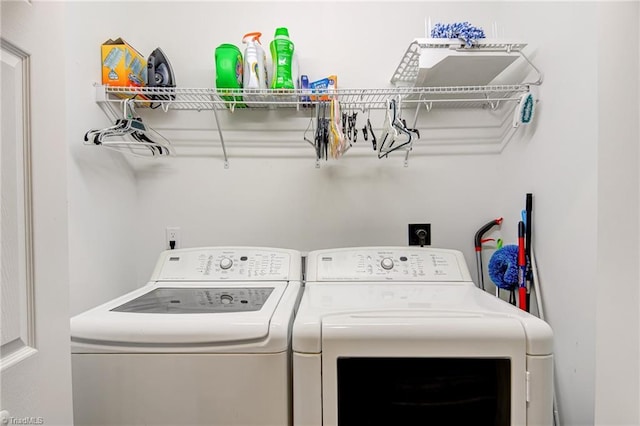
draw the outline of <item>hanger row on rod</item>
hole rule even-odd
[[[420,133],[418,129],[408,127],[406,120],[401,117],[402,111],[402,100],[399,96],[392,99],[386,99],[384,120],[380,132],[377,136],[371,123],[370,109],[359,119],[360,112],[354,109],[344,109],[340,106],[340,102],[334,99],[328,102],[318,103],[303,136],[304,140],[314,148],[316,156],[316,167],[320,167],[321,160],[338,159],[350,150],[358,140],[359,133],[363,144],[369,144],[379,159],[386,158],[394,151],[405,151],[405,157],[404,166],[408,167],[408,156],[413,147],[413,141],[420,138]],[[313,132],[313,140],[308,136]]]

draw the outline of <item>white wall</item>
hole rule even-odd
[[[114,33],[121,35],[128,24],[117,19],[100,21],[94,13],[91,5],[68,2],[66,10],[68,25],[66,35],[67,68],[67,125],[69,137],[68,185],[69,197],[70,286],[71,314],[74,315],[135,288],[139,284],[135,278],[137,263],[135,258],[137,222],[136,211],[136,183],[133,169],[121,154],[92,146],[83,146],[83,137],[87,130],[106,127],[112,124],[95,102],[94,83],[99,82],[100,56],[99,46]],[[94,29],[97,20],[108,29]]]
[[[106,153],[106,162],[98,159],[105,154],[77,144],[72,145],[72,219],[72,251],[78,253],[72,271],[72,298],[74,313],[144,281],[148,277],[159,250],[164,247],[164,228],[170,224],[180,226],[185,245],[236,243],[297,247],[304,250],[344,244],[405,244],[407,222],[433,222],[433,244],[464,248],[469,257],[473,254],[469,246],[476,228],[502,213],[495,204],[481,201],[487,197],[482,189],[494,186],[498,157],[420,157],[422,147],[417,147],[408,169],[403,168],[401,158],[360,162],[358,156],[350,163],[323,166],[319,171],[313,167],[312,149],[300,140],[308,118],[293,119],[297,127],[294,143],[286,145],[282,156],[265,160],[262,154],[272,156],[282,134],[270,135],[269,150],[262,151],[236,136],[227,135],[232,168],[224,170],[218,157],[135,164],[137,188],[132,184],[132,172],[115,156]],[[97,80],[98,45],[108,38],[122,36],[145,54],[160,45],[173,63],[179,84],[184,87],[212,87],[214,79],[213,54],[216,46],[226,41],[238,44],[245,31],[262,30],[266,46],[276,26],[287,25],[300,53],[303,70],[315,79],[336,72],[341,87],[385,87],[409,41],[424,34],[425,18],[449,20],[461,16],[489,28],[495,16],[491,9],[473,3],[436,11],[422,4],[379,4],[373,9],[360,4],[254,3],[248,8],[255,12],[246,14],[247,2],[235,6],[228,3],[159,3],[152,9],[172,17],[174,31],[155,31],[150,19],[141,24],[133,11],[150,14],[149,3],[127,3],[125,14],[120,3],[70,3],[69,17],[79,25],[68,30],[69,51],[73,53],[69,80],[76,82],[71,115],[87,117],[72,123],[70,132],[79,138],[86,130],[108,124],[93,101],[92,82]],[[256,182],[284,189],[274,193],[258,189],[261,209],[268,209],[261,222],[238,194],[256,194]],[[196,117],[179,113],[158,119],[164,128],[183,125],[184,120],[195,120],[195,126],[212,126],[210,111]],[[334,22],[341,31],[319,33],[308,31],[310,8],[316,22]],[[394,15],[400,9],[412,20],[391,26],[392,31],[376,29],[391,25],[381,11]],[[131,282],[132,250],[145,253],[135,284]],[[234,20],[218,19],[222,16],[243,16],[243,27],[239,31]],[[221,181],[228,190],[225,209],[220,207]],[[185,186],[199,190],[201,198],[194,198]],[[283,130],[289,122],[276,122],[269,124]],[[128,214],[137,197],[138,214]],[[253,117],[261,129],[266,116]],[[274,222],[283,224],[278,233],[271,232]],[[357,43],[357,34],[366,34],[366,43]],[[472,221],[465,219],[471,207],[475,213]],[[459,212],[459,219],[450,221],[451,211]],[[231,115],[224,122],[238,122],[239,118]],[[370,150],[359,145],[360,157]],[[126,220],[133,218],[137,221],[135,227]],[[76,58],[94,57],[92,62]],[[344,235],[343,241],[331,235]],[[282,19],[277,16],[303,17]],[[294,205],[291,193],[298,197]]]
[[[636,267],[640,254],[638,247],[638,202],[638,170],[639,138],[638,123],[639,103],[637,97],[620,95],[625,92],[637,94],[639,69],[638,49],[618,44],[620,34],[614,34],[605,29],[608,25],[599,25],[598,98],[599,107],[598,144],[598,223],[596,236],[598,240],[596,286],[597,303],[596,354],[596,424],[619,425],[640,424],[640,414],[638,410],[640,349],[637,330],[639,306],[639,288],[640,276]],[[597,13],[603,23],[613,23],[624,30],[623,39],[638,40],[638,3],[622,4],[600,4]]]
[[[601,25],[596,3],[569,3],[529,4],[522,6],[508,23],[513,31],[536,47],[535,62],[545,74],[544,82],[540,89],[540,99],[535,131],[530,140],[510,144],[501,157],[505,165],[505,175],[512,176],[513,182],[504,193],[506,207],[522,199],[522,192],[534,193],[533,243],[538,265],[547,319],[554,329],[556,367],[559,411],[564,424],[573,425],[593,424],[596,306],[596,269],[597,239],[592,234],[597,222],[598,137],[597,70],[598,64],[597,33],[583,28],[596,28]],[[565,41],[574,39],[579,32],[581,50],[568,48]],[[539,30],[544,21],[544,31]]]
[[[181,226],[183,246],[241,244],[290,247],[303,250],[352,245],[405,245],[407,222],[431,222],[434,246],[462,249],[474,272],[473,235],[479,226],[500,215],[506,219],[499,236],[512,243],[527,191],[534,193],[534,241],[548,318],[554,329],[560,409],[564,424],[594,424],[594,396],[603,397],[600,409],[603,414],[619,406],[595,390],[595,369],[613,361],[608,351],[596,353],[598,314],[611,315],[614,303],[596,301],[603,289],[596,278],[606,269],[615,269],[621,260],[609,256],[603,265],[596,257],[605,254],[598,244],[598,226],[605,226],[598,215],[607,211],[603,189],[618,179],[606,176],[620,168],[613,161],[599,164],[598,155],[605,142],[598,128],[613,119],[598,103],[598,91],[608,91],[607,81],[597,73],[606,58],[597,28],[615,28],[610,16],[599,14],[598,3],[490,3],[368,2],[175,3],[69,3],[68,42],[68,80],[76,83],[67,107],[77,122],[70,124],[72,163],[70,173],[72,311],[77,312],[145,282],[164,243],[164,227]],[[529,42],[526,52],[545,75],[534,124],[515,137],[501,155],[426,155],[439,149],[433,134],[445,118],[433,112],[420,116],[424,137],[411,155],[408,168],[402,167],[402,158],[374,159],[364,145],[359,145],[343,159],[314,168],[313,152],[301,138],[309,119],[282,111],[223,113],[223,128],[246,127],[252,133],[226,132],[231,167],[224,170],[217,142],[210,112],[165,114],[155,110],[148,121],[167,131],[178,147],[204,154],[157,161],[135,161],[132,168],[116,154],[81,146],[80,137],[87,129],[108,124],[93,101],[91,83],[98,80],[98,45],[108,38],[121,36],[146,55],[160,45],[171,61],[180,87],[213,87],[214,79],[213,51],[219,43],[239,43],[243,33],[260,30],[266,47],[276,26],[287,26],[300,53],[303,71],[313,79],[335,73],[340,87],[384,87],[412,38],[423,36],[426,16],[435,23],[467,20],[488,30],[495,21],[504,36]],[[636,306],[629,328],[638,336],[637,291],[628,293],[627,304]],[[637,169],[637,149],[632,151],[623,168],[630,173]],[[615,201],[637,217],[637,199]],[[630,399],[638,399],[637,381],[623,385]],[[188,123],[199,131],[181,132],[174,129]],[[636,174],[628,189],[638,194]],[[621,132],[627,143],[631,144],[633,132]],[[630,416],[636,408],[624,407],[622,416]],[[637,240],[630,243],[630,255],[637,252]],[[464,137],[462,141],[472,146],[479,141]],[[634,289],[633,271],[628,277],[630,290]],[[637,7],[630,3],[625,8],[637,14]],[[623,76],[638,84],[631,71]],[[169,26],[157,24],[170,15]],[[637,35],[626,42],[637,47]],[[610,153],[615,157],[619,151],[612,144]],[[467,120],[462,112],[456,118]]]

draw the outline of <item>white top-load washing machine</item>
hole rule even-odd
[[[433,248],[369,247],[312,251],[307,256],[306,286],[293,327],[294,426],[404,425],[552,425],[552,332],[547,323],[477,288],[472,281],[464,257],[459,251]]]
[[[301,291],[301,254],[295,250],[245,247],[221,247],[171,250],[162,252],[149,283],[141,288],[72,318],[71,325],[74,416],[76,425],[158,425],[279,426],[291,424],[291,327]]]

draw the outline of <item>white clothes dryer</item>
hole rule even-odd
[[[307,280],[293,329],[294,426],[426,425],[552,425],[553,378],[552,331],[547,323],[481,290],[474,285],[462,253],[454,250],[427,248],[392,247],[367,247],[312,251],[307,256]]]
[[[291,327],[301,292],[301,253],[294,250],[246,247],[214,247],[163,251],[148,284],[123,296],[73,317],[71,323],[74,416],[76,425],[163,425],[278,426],[291,424]]]

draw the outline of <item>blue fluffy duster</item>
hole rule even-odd
[[[448,38],[450,39],[455,38],[462,39],[465,43],[467,47],[471,47],[477,39],[486,38],[483,29],[472,26],[469,22],[465,21],[466,22],[457,22],[450,24],[445,24],[437,23],[431,31],[431,37],[436,38]]]
[[[518,285],[518,245],[507,245],[495,251],[490,260],[488,266],[488,270],[489,276],[496,286],[502,289],[509,290],[515,289]]]

